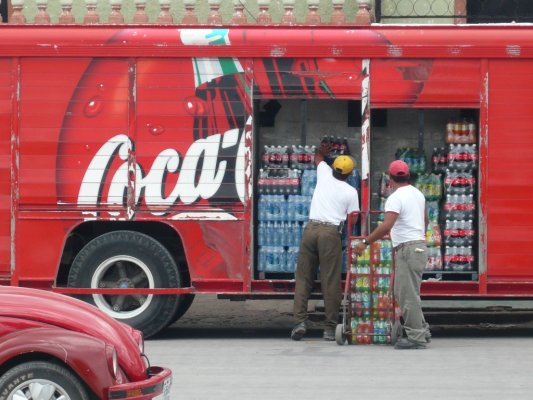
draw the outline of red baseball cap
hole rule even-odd
[[[389,169],[389,174],[395,176],[408,176],[410,175],[409,166],[404,161],[400,160],[395,160],[390,164]]]

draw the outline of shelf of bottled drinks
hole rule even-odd
[[[309,209],[313,192],[316,184],[316,169],[314,162],[315,146],[290,144],[264,147],[261,157],[262,161],[257,183],[258,201],[257,212],[258,216],[257,237],[258,247],[258,272],[268,274],[294,273],[296,268],[300,241],[309,217]],[[331,164],[335,157],[350,152],[346,138],[332,137],[324,137],[322,141],[328,141],[333,149],[325,161]],[[347,269],[347,233],[345,228],[342,236],[343,246],[343,273]],[[358,189],[360,185],[359,170],[354,170],[348,179],[348,183]]]
[[[396,158],[404,160],[409,166],[413,179],[412,183],[421,190],[426,199],[429,222],[426,233],[426,239],[428,246],[428,260],[425,277],[439,280],[461,280],[466,278],[477,280],[478,273],[475,254],[477,247],[477,177],[478,155],[476,127],[473,122],[466,120],[448,122],[446,129],[446,145],[434,149],[429,163],[424,153],[414,148],[399,148],[396,152]],[[380,182],[380,210],[384,210],[384,204],[390,192],[388,176],[383,172]],[[384,214],[379,214],[377,220],[382,220]]]
[[[434,148],[430,159],[419,149],[406,147],[398,148],[395,155],[397,159],[402,159],[409,165],[413,184],[425,194],[429,222],[426,233],[429,254],[424,279],[447,280],[477,280],[478,270],[476,257],[477,249],[477,178],[478,156],[476,125],[471,120],[449,121],[446,127],[445,146]],[[304,228],[308,220],[310,202],[316,183],[316,169],[314,163],[315,146],[290,144],[263,146],[257,188],[258,195],[257,210],[258,217],[257,232],[258,253],[257,272],[268,274],[294,273],[297,262],[299,247]],[[331,142],[333,149],[327,160],[330,164],[337,155],[350,153],[345,139],[332,137],[322,138]],[[383,211],[386,199],[390,193],[389,176],[383,172],[379,184],[380,203],[378,210]],[[347,271],[348,261],[348,237],[358,232],[347,233],[346,226],[342,235],[343,247],[343,272]],[[357,168],[347,181],[360,191],[360,176]],[[381,212],[371,214],[371,223],[380,223],[385,215]]]

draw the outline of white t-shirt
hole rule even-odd
[[[420,240],[425,240],[425,198],[421,191],[411,185],[398,187],[387,199],[385,205],[385,212],[393,212],[399,215],[391,230],[391,235],[392,243],[394,247],[409,241]]]
[[[331,168],[326,162],[322,161],[317,165],[317,182],[311,202],[309,218],[331,223],[337,225],[346,220],[347,214],[352,212],[359,211],[359,203],[357,190],[344,181],[339,180],[334,177]]]

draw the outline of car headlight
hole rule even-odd
[[[138,345],[140,353],[143,354],[144,354],[144,336],[142,332],[134,329],[132,333],[134,338]]]
[[[110,345],[106,345],[106,354],[108,366],[111,373],[114,379],[117,380],[118,378],[118,362],[117,353],[115,347]]]

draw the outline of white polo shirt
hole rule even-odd
[[[421,191],[411,185],[398,187],[387,199],[385,205],[385,212],[393,212],[399,215],[390,232],[393,246],[395,247],[402,243],[417,240],[425,240],[425,198]]]
[[[317,182],[311,202],[309,218],[312,219],[331,223],[337,225],[346,220],[347,214],[352,212],[359,211],[359,203],[357,190],[344,181],[339,180],[334,177],[332,169],[326,162],[322,161],[317,165]]]

